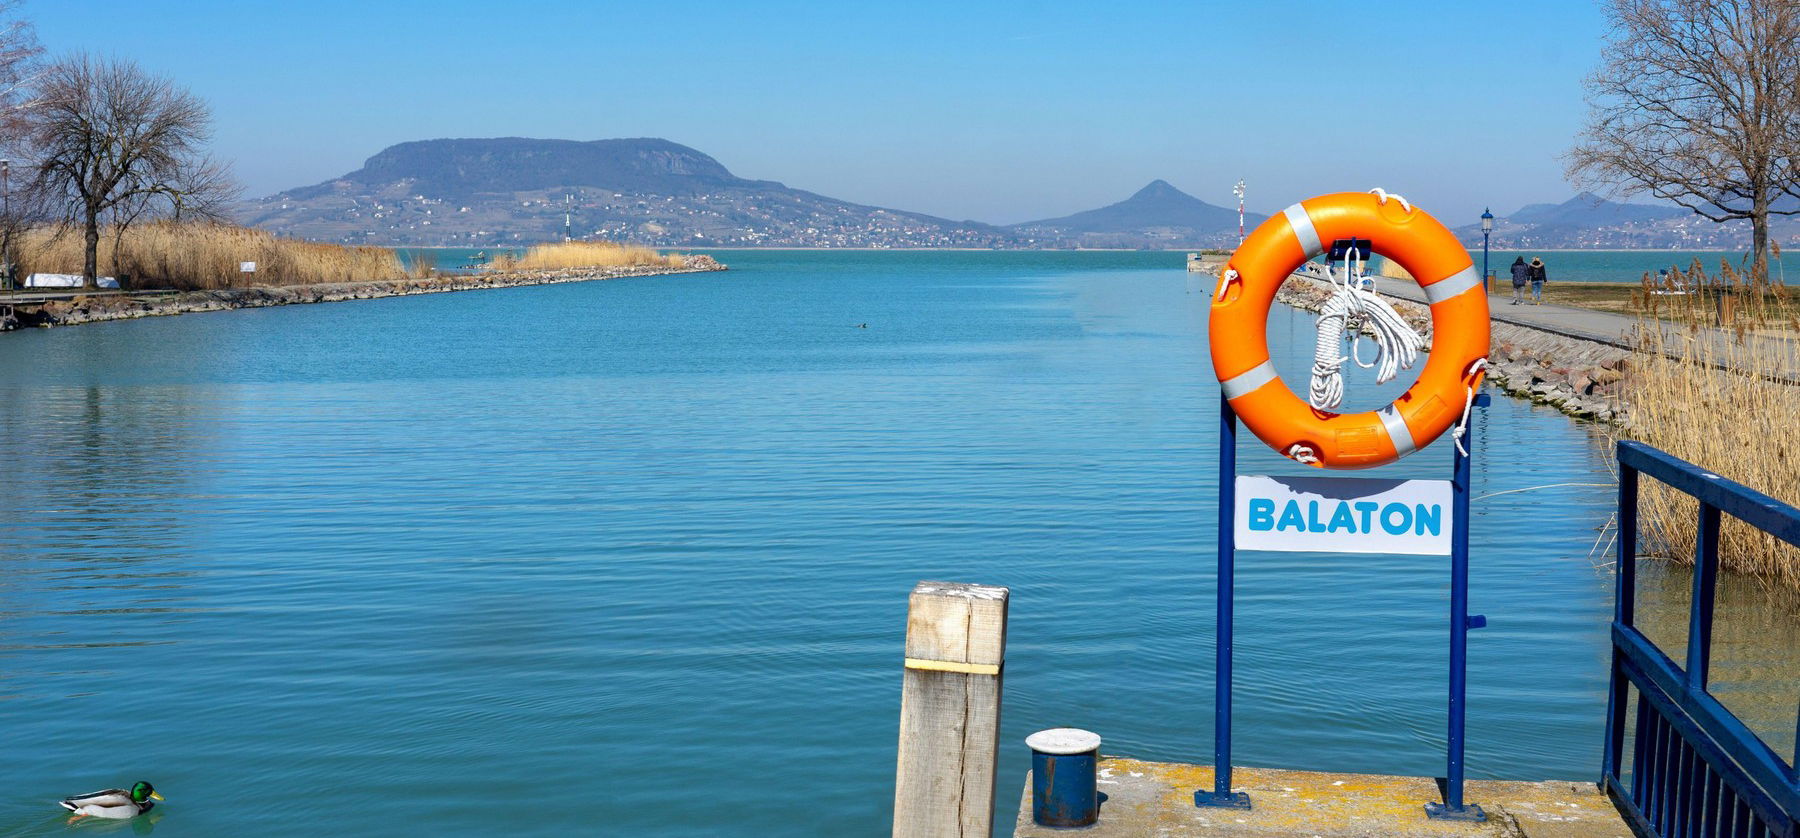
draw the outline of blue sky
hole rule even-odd
[[[668,138],[711,154],[740,176],[774,180],[848,200],[999,223],[1053,216],[1117,201],[1156,177],[1222,206],[1239,176],[1249,181],[1251,208],[1269,211],[1315,193],[1380,186],[1404,194],[1451,223],[1572,195],[1559,159],[1583,119],[1580,81],[1596,61],[1604,21],[1590,2],[1197,3],[629,3],[456,0],[260,2],[253,0],[28,0],[25,9],[51,53],[80,50],[124,56],[172,77],[212,103],[217,147],[253,196],[321,181],[357,168],[369,156],[393,142],[440,137]]]

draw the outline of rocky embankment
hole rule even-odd
[[[198,312],[339,301],[670,274],[726,270],[726,266],[705,255],[686,256],[684,267],[650,266],[610,267],[437,276],[419,279],[193,291],[153,296],[111,295],[82,296],[36,304],[16,304],[12,326],[57,326]]]
[[[1630,407],[1625,398],[1633,352],[1616,346],[1573,338],[1497,321],[1491,323],[1492,346],[1488,361],[1487,380],[1510,395],[1549,405],[1575,417],[1625,425],[1630,422]],[[1282,284],[1276,300],[1299,309],[1318,312],[1332,292],[1323,281],[1298,275],[1295,280]],[[1429,311],[1423,304],[1387,297],[1392,305],[1430,344],[1431,326]]]

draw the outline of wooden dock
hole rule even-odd
[[[1213,770],[1208,766],[1143,761],[1121,757],[1101,757],[1098,786],[1104,796],[1098,824],[1077,831],[1088,838],[1238,836],[1270,838],[1631,838],[1632,833],[1611,801],[1591,782],[1468,781],[1465,796],[1488,813],[1486,822],[1474,823],[1427,819],[1422,803],[1441,799],[1437,782],[1430,778],[1330,773],[1234,767],[1234,790],[1250,793],[1253,809],[1196,808],[1193,791],[1213,787]],[[1028,774],[1014,834],[1018,838],[1053,838],[1070,834],[1070,830],[1043,828],[1033,823]]]

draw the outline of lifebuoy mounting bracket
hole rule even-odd
[[[1372,251],[1372,243],[1370,239],[1356,238],[1349,238],[1345,239],[1334,239],[1330,247],[1327,258],[1331,261],[1341,261],[1347,258],[1351,250],[1355,250],[1360,261],[1366,262],[1370,260]]]

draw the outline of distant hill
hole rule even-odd
[[[774,182],[739,178],[710,156],[668,140],[647,138],[580,141],[516,138],[428,140],[398,144],[371,156],[362,168],[335,179],[244,203],[237,214],[246,223],[288,235],[350,243],[487,246],[561,239],[566,219],[572,235],[668,246],[946,247],[1018,247],[1019,237],[999,227],[841,201]]]
[[[1509,214],[1496,216],[1492,240],[1494,248],[1676,248],[1683,249],[1736,248],[1749,245],[1749,227],[1747,222],[1714,223],[1678,206],[1615,202],[1585,192],[1559,204],[1543,203],[1529,204]],[[1456,228],[1455,232],[1468,244],[1477,245],[1482,241],[1478,222]],[[1778,238],[1800,232],[1800,225],[1777,218],[1771,225]]]
[[[1062,217],[1022,223],[1010,227],[1014,232],[1047,246],[1133,247],[1193,247],[1236,244],[1238,217],[1236,210],[1213,205],[1185,193],[1162,179],[1153,181],[1125,200],[1107,206]],[[1246,214],[1246,228],[1252,228],[1266,217],[1259,214]]]
[[[1648,223],[1690,216],[1691,212],[1678,207],[1623,203],[1610,201],[1588,192],[1584,192],[1560,204],[1541,203],[1526,205],[1506,218],[1513,224],[1527,224],[1540,226],[1593,227]]]
[[[1212,205],[1158,179],[1118,203],[1057,218],[1001,226],[843,201],[770,181],[740,178],[718,161],[692,148],[657,137],[584,141],[514,138],[424,140],[391,145],[341,177],[239,204],[240,221],[282,234],[341,243],[486,247],[561,239],[566,226],[571,236],[690,248],[739,246],[804,247],[1138,248],[1171,249],[1236,246],[1237,217],[1233,208]],[[1748,223],[1715,224],[1675,206],[1614,202],[1585,192],[1561,203],[1530,204],[1497,219],[1492,243],[1498,248],[1743,248],[1749,241]],[[1800,247],[1800,219],[1776,218],[1771,226],[1776,242]],[[1482,240],[1477,224],[1455,228],[1462,240],[1474,246]],[[1250,213],[1245,224],[1252,228],[1266,217]]]
[[[742,182],[713,158],[690,148],[662,139],[618,139],[587,142],[514,138],[416,141],[390,146],[367,160],[363,168],[345,175],[341,180],[373,187],[406,180],[423,193],[447,197],[464,197],[475,194],[550,189],[567,186],[590,186],[632,191],[688,192]],[[330,188],[330,183],[288,193],[296,195]]]

